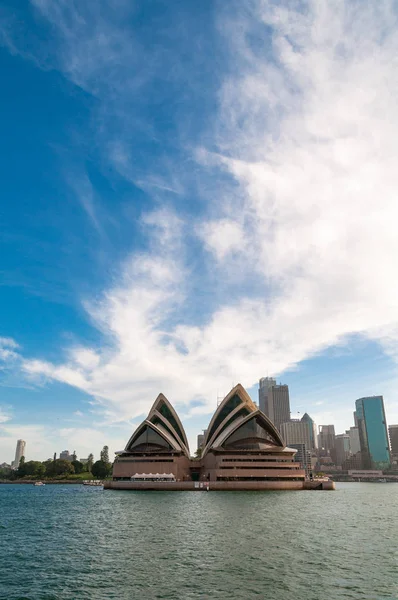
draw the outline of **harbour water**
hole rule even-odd
[[[398,595],[398,484],[339,483],[335,492],[216,492],[210,493],[174,492],[133,492],[109,491],[77,485],[48,485],[41,487],[22,485],[0,485],[0,599],[5,600],[125,600],[168,599],[172,600],[217,599],[251,600],[397,599]]]

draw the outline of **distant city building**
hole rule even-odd
[[[366,397],[356,400],[356,410],[362,458],[362,465],[364,469],[371,469],[376,467],[385,468],[391,464],[384,406],[383,396],[373,396],[371,397]]]
[[[358,427],[358,422],[357,415],[356,411],[353,412],[354,421],[354,425],[357,429]]]
[[[289,447],[298,450],[294,458],[294,461],[300,463],[302,469],[304,469],[308,478],[312,470],[311,458],[311,454],[304,443],[295,443],[293,444],[289,444]]]
[[[60,459],[62,460],[66,460],[72,462],[74,459],[74,455],[69,453],[69,451],[67,450],[65,450],[60,453]]]
[[[308,427],[308,423],[298,419],[294,419],[284,423],[282,423],[280,427],[281,434],[287,446],[292,447],[292,444],[305,444],[307,450],[310,450],[312,443],[310,433],[310,428]]]
[[[203,432],[202,434],[198,434],[197,439],[197,448],[198,450],[203,447],[204,443],[204,440],[207,433],[207,430],[203,430]]]
[[[356,454],[361,451],[360,450],[360,446],[359,431],[358,427],[350,427],[350,429],[346,431],[346,434],[348,434],[350,439],[350,453],[355,455]]]
[[[318,449],[328,454],[334,449],[335,445],[335,430],[334,425],[319,425],[318,444]]]
[[[382,470],[365,470],[361,469],[359,470],[348,470],[348,475],[354,478],[379,478],[383,476],[383,474]]]
[[[390,425],[388,429],[389,433],[390,445],[391,449],[391,453],[398,456],[398,424],[394,424],[396,425]]]
[[[361,469],[362,465],[362,456],[360,452],[355,453],[357,454],[353,454],[346,459],[342,465],[343,470],[347,471],[350,470],[356,470]]]
[[[345,433],[346,434],[340,434],[335,437],[335,446],[334,450],[335,460],[335,464],[342,466],[345,461],[349,458],[350,454],[350,438],[349,434]]]
[[[268,389],[276,385],[276,379],[269,377],[264,377],[259,380],[259,400],[258,404],[260,410],[266,414],[265,411],[267,409],[268,401]]]
[[[318,447],[317,440],[317,434],[316,425],[312,418],[307,414],[309,413],[305,413],[301,419],[302,422],[307,424],[309,429],[311,447],[308,449],[313,450],[314,450]]]
[[[290,419],[290,409],[289,390],[287,385],[281,384],[277,384],[275,379],[268,377],[264,378],[261,378],[259,382],[259,408],[272,422],[279,430],[282,423],[288,422]]]
[[[16,470],[19,466],[20,460],[22,456],[25,456],[26,444],[25,440],[19,439],[17,442],[15,456],[12,466]]]
[[[10,469],[11,467],[12,466],[7,463],[4,462],[0,464],[0,468],[5,469]]]

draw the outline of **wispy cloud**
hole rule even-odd
[[[199,176],[186,172],[186,180],[194,179],[199,198],[205,198],[199,215],[193,212],[188,219],[179,208],[149,212],[141,219],[148,236],[148,250],[136,252],[125,261],[118,276],[97,302],[86,302],[87,315],[104,336],[104,346],[70,348],[62,365],[39,360],[25,360],[26,373],[67,383],[90,393],[104,409],[127,418],[143,414],[160,390],[181,406],[197,401],[196,411],[213,411],[218,389],[226,393],[233,383],[253,384],[266,366],[270,373],[278,374],[328,346],[343,342],[352,333],[378,340],[389,353],[397,341],[398,287],[394,285],[398,252],[395,151],[398,125],[398,92],[396,16],[393,3],[334,2],[312,1],[281,6],[271,2],[250,3],[252,11],[220,12],[219,23],[231,59],[219,92],[219,109],[202,128],[206,146],[197,150]],[[139,65],[140,47],[124,27],[119,12],[108,22],[87,3],[81,13],[71,3],[36,0],[35,6],[57,32],[59,66],[71,80],[100,98],[99,123],[109,128],[108,114],[113,114],[114,141],[107,128],[109,159],[127,179],[137,179],[137,171],[116,115],[126,115],[136,94],[160,66],[155,59],[146,70]],[[185,187],[167,183],[153,172],[145,182],[180,193]],[[223,189],[209,202],[209,189]]]

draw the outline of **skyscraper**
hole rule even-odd
[[[371,397],[366,397],[356,400],[356,409],[363,466],[364,469],[369,469],[377,467],[384,468],[390,465],[390,456],[384,405],[383,396],[373,396]]]
[[[275,379],[269,377],[260,379],[259,386],[259,406],[260,410],[265,413],[279,430],[282,423],[288,422],[290,419],[290,409],[289,390],[287,385],[277,384]]]
[[[360,450],[360,446],[359,433],[358,427],[350,427],[350,429],[346,430],[346,434],[348,434],[350,438],[350,450],[351,454],[356,454],[361,451]]]
[[[389,433],[391,452],[394,456],[398,456],[398,424],[394,424],[396,425],[390,425],[388,429]]]
[[[16,446],[15,458],[12,464],[12,468],[17,469],[19,466],[20,460],[22,456],[25,456],[25,452],[26,444],[25,440],[19,439]]]
[[[309,428],[310,442],[311,446],[308,449],[312,451],[316,449],[318,444],[317,443],[317,437],[316,426],[313,420],[308,414],[309,413],[305,413],[301,419],[302,422],[307,424],[308,428]]]
[[[318,448],[328,454],[330,454],[330,451],[334,449],[335,445],[335,430],[334,425],[320,425],[319,427],[318,444]]]
[[[344,434],[340,434],[335,437],[335,450],[334,448],[335,461],[338,466],[342,466],[345,461],[349,458],[350,452],[350,438],[349,434],[345,433]]]
[[[306,450],[310,451],[312,442],[311,443],[310,430],[307,423],[299,419],[295,419],[281,424],[280,428],[281,434],[287,446],[291,447],[292,444],[303,444],[306,446]]]
[[[268,410],[268,389],[276,385],[276,379],[269,377],[262,377],[259,382],[259,407],[261,411],[267,414],[266,410]]]

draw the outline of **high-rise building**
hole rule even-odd
[[[290,419],[290,409],[289,390],[287,385],[277,384],[275,379],[269,377],[260,379],[259,386],[259,405],[260,409],[273,423],[279,430],[282,423],[288,422]]]
[[[396,425],[390,425],[388,429],[390,442],[391,452],[394,456],[398,456],[398,424],[394,424]]]
[[[363,466],[364,469],[381,468],[387,468],[391,463],[384,406],[383,396],[373,396],[371,397],[366,397],[356,400],[356,409]]]
[[[331,450],[333,450],[335,446],[335,430],[334,425],[319,425],[318,444],[318,450],[326,452],[324,453],[329,454]]]
[[[309,413],[305,413],[301,419],[301,421],[307,424],[309,429],[311,447],[308,449],[312,451],[316,449],[317,447],[317,435],[316,426],[313,420],[308,414]]]
[[[350,453],[352,454],[356,454],[361,451],[360,450],[359,430],[358,427],[350,427],[350,429],[345,431],[347,435],[348,433],[350,440]]]
[[[281,434],[287,446],[291,447],[292,444],[305,444],[307,450],[311,450],[311,443],[310,430],[307,423],[302,421],[303,420],[295,419],[281,424],[280,428]]]
[[[301,464],[301,468],[305,470],[307,478],[309,477],[312,470],[311,459],[311,452],[307,449],[305,444],[301,443],[295,443],[293,444],[289,444],[289,447],[297,450],[297,453],[295,454],[294,461]]]
[[[18,439],[16,447],[15,458],[12,464],[12,468],[17,469],[19,466],[20,460],[22,456],[25,456],[26,443],[23,439]]]
[[[354,425],[357,429],[358,427],[358,422],[357,415],[356,411],[353,412],[354,421]]]
[[[336,435],[335,440],[335,446],[334,450],[335,460],[336,465],[342,466],[345,461],[349,458],[350,454],[350,438],[349,434],[345,433],[343,434]]]
[[[266,410],[268,410],[268,389],[276,385],[276,379],[269,377],[264,377],[259,380],[259,406],[260,410],[266,414]]]

